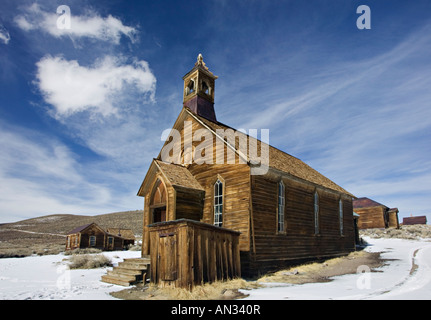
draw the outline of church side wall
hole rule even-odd
[[[249,273],[264,272],[270,269],[281,268],[294,263],[321,258],[347,254],[355,249],[354,242],[354,231],[352,201],[350,197],[327,191],[317,186],[317,190],[319,197],[319,232],[315,234],[314,205],[314,194],[316,187],[312,185],[299,182],[286,177],[282,178],[285,188],[285,205],[284,222],[285,228],[283,232],[277,232],[277,222],[278,184],[281,179],[267,176],[252,176],[252,195],[255,254],[251,256]],[[339,205],[340,196],[343,204],[343,235],[340,230]]]

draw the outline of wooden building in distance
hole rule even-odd
[[[87,248],[94,248],[106,251],[118,250],[122,250],[134,244],[135,238],[131,229],[110,228],[106,230],[103,229],[95,223],[91,223],[76,228],[72,230],[67,234],[66,245],[66,250],[82,249]]]
[[[164,241],[160,237],[153,240],[152,230],[160,227],[160,222],[187,219],[239,232],[239,246],[242,276],[249,276],[304,261],[343,255],[355,250],[355,238],[352,201],[353,195],[297,158],[246,134],[235,130],[217,120],[214,108],[214,88],[216,77],[208,70],[200,54],[192,70],[184,76],[184,96],[183,107],[160,153],[152,162],[138,192],[138,196],[145,197],[142,255],[153,255],[154,241]],[[262,156],[266,151],[269,160],[266,167],[256,153]],[[234,133],[234,141],[224,136],[226,132]],[[243,150],[238,147],[243,141],[250,147]],[[170,281],[175,281],[175,272],[168,272]],[[203,156],[213,161],[195,161]],[[174,133],[179,133],[181,140],[174,140]],[[252,145],[258,149],[257,153],[252,152]],[[200,132],[200,137],[196,138],[196,132]]]
[[[399,228],[398,209],[396,208],[390,208],[384,205],[366,197],[362,197],[353,200],[353,210],[359,215],[358,224],[358,229],[381,228]]]
[[[427,220],[426,216],[411,216],[409,217],[404,217],[403,220],[403,225],[410,225],[423,224],[427,224]]]

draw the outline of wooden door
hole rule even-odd
[[[114,248],[114,238],[112,237],[108,237],[108,248],[106,249],[111,250],[115,249]]]
[[[177,269],[178,262],[177,255],[177,239],[176,234],[171,233],[167,234],[161,234],[159,240],[159,254],[160,278],[163,281],[173,281],[177,279],[178,272]]]

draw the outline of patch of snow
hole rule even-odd
[[[97,300],[116,299],[109,295],[110,292],[123,290],[126,287],[101,282],[101,277],[106,273],[109,268],[91,269],[83,269],[71,270],[67,268],[66,256],[61,254],[57,255],[35,256],[21,258],[10,258],[0,259],[0,300],[47,300],[51,299],[56,300]],[[133,258],[140,257],[140,251],[114,251],[102,253],[111,259],[114,265],[126,258]]]

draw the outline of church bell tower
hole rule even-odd
[[[208,68],[203,61],[203,56],[199,54],[194,67],[183,77],[184,83],[183,105],[189,108],[192,112],[209,120],[215,122],[217,122],[214,107],[214,95],[215,81],[218,77],[213,74]]]

